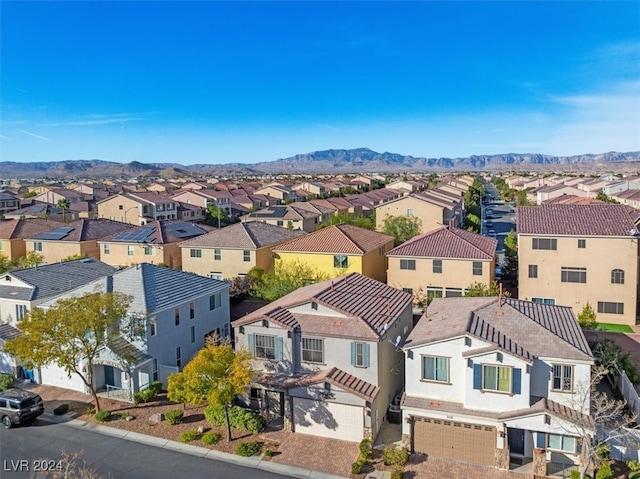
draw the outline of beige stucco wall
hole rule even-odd
[[[34,244],[36,241],[42,243],[42,251],[36,252],[44,256],[44,263],[50,263],[57,262],[75,255],[93,257],[100,260],[100,254],[96,239],[82,242],[61,241],[25,240],[27,251],[34,251]]]
[[[100,260],[115,267],[128,266],[144,262],[148,263],[159,264],[161,263],[172,268],[180,269],[182,264],[181,252],[178,243],[168,244],[160,246],[154,245],[148,245],[153,247],[152,254],[145,254],[145,245],[141,244],[133,244],[133,255],[128,255],[128,244],[111,242],[109,243],[100,243]],[[108,245],[108,254],[105,253],[105,245]]]
[[[265,270],[270,268],[269,259],[265,257],[270,255],[270,250],[267,248],[260,248],[258,256],[255,249],[249,250],[251,255],[251,260],[247,262],[244,261],[244,249],[220,248],[221,260],[214,260],[214,248],[194,247],[181,247],[182,259],[182,267],[183,271],[192,272],[199,275],[209,277],[212,272],[218,273],[222,274],[223,279],[236,277],[248,273],[250,269],[259,264],[263,265]],[[192,258],[190,253],[191,249],[200,249],[202,253],[201,258]]]
[[[421,233],[425,233],[440,227],[446,222],[444,208],[410,197],[406,197],[399,200],[384,204],[376,207],[376,226],[377,230],[381,231],[386,216],[406,216],[408,209],[413,209],[413,216],[417,217],[421,219]]]
[[[597,313],[598,301],[624,303],[624,314],[597,314],[597,320],[601,322],[621,324],[635,324],[638,277],[638,239],[630,237],[557,237],[557,250],[533,250],[532,245],[532,238],[545,236],[519,234],[518,241],[519,274],[519,299],[545,298],[554,299],[557,305],[571,306],[577,316],[588,301]],[[582,267],[587,269],[586,283],[571,283],[561,282],[561,267]],[[624,284],[611,284],[611,273],[613,269],[622,269],[624,273]],[[528,278],[528,265],[538,265],[538,278]],[[582,249],[578,248],[578,239],[586,239],[586,247]]]
[[[141,225],[145,224],[145,220],[141,217],[142,207],[139,202],[133,200],[122,196],[117,196],[98,204],[98,217],[110,219],[135,225]],[[153,208],[150,204],[149,208],[152,212]]]
[[[5,240],[0,240],[0,253],[8,259],[13,260],[26,255],[26,245],[23,239],[7,239]]]

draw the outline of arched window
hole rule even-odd
[[[614,269],[613,271],[612,269],[611,279],[611,283],[614,284],[624,284],[624,270],[618,269]]]

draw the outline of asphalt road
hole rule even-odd
[[[498,247],[497,247],[499,262],[500,263],[504,256],[504,239],[511,230],[516,230],[515,213],[515,205],[506,203],[499,199],[500,195],[497,189],[490,184],[485,185],[487,196],[491,196],[494,200],[486,202],[483,206],[483,221],[482,234],[487,235],[489,230],[492,229],[496,232],[496,238],[498,241]],[[491,212],[492,219],[487,219],[487,211]],[[491,226],[487,226],[487,221],[491,221]]]
[[[32,425],[8,429],[0,428],[0,479],[38,478],[47,477],[44,473],[35,471],[36,468],[44,469],[59,462],[63,450],[70,452],[83,452],[82,460],[105,478],[161,479],[166,478],[177,479],[186,478],[237,479],[278,479],[291,477],[257,469],[205,458],[117,438],[63,424],[52,424],[38,418]]]

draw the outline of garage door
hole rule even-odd
[[[414,451],[437,457],[481,464],[495,465],[496,433],[495,427],[459,422],[429,418],[414,418],[413,439]]]
[[[75,373],[68,376],[65,370],[56,365],[50,365],[40,369],[40,383],[43,384],[55,386],[76,391],[85,392],[85,386],[80,377]]]
[[[363,410],[362,406],[356,406],[325,402],[293,397],[293,413],[295,432],[350,441],[358,442],[363,439]]]

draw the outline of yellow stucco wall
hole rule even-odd
[[[60,261],[71,256],[82,255],[95,258],[100,259],[99,249],[96,240],[80,242],[63,241],[25,240],[26,246],[26,251],[35,251],[44,256],[44,263],[51,263]],[[41,243],[42,247],[42,251],[36,251],[33,244],[37,242]]]
[[[408,196],[399,200],[384,204],[376,207],[376,230],[381,231],[386,216],[408,216],[408,210],[413,209],[413,216],[420,218],[421,222],[421,233],[425,233],[443,226],[445,222],[445,213],[444,208]]]

